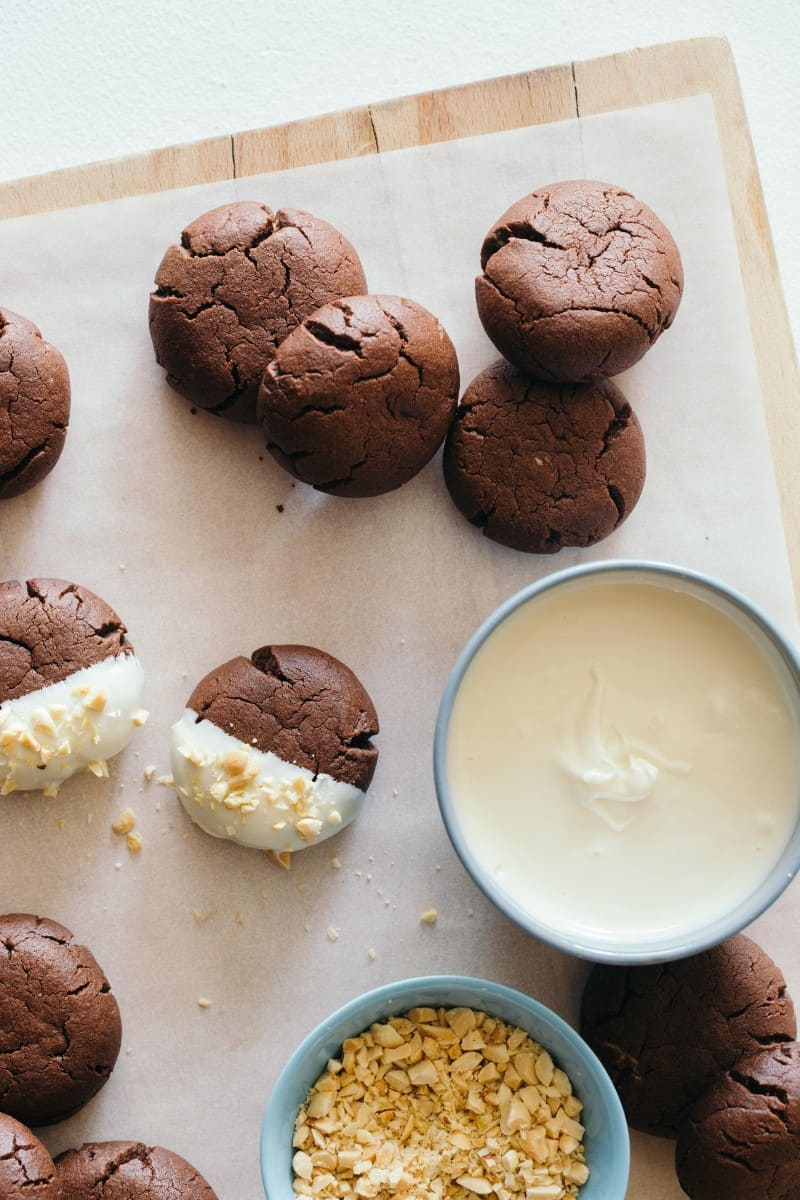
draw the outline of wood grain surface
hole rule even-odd
[[[269,128],[230,134],[139,155],[0,184],[0,218],[8,218],[225,179],[582,116],[705,93],[713,97],[774,461],[796,593],[800,598],[800,472],[795,468],[800,451],[800,378],[757,167],[733,57],[725,39],[704,38],[661,45],[412,96]],[[746,467],[743,463],[743,488],[746,492]]]

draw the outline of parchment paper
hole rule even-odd
[[[711,100],[701,98],[30,218],[0,225],[1,303],[32,317],[67,357],[73,380],[74,414],[62,462],[42,487],[0,507],[0,570],[3,578],[55,575],[86,584],[118,608],[148,673],[149,723],[114,767],[112,782],[74,780],[55,801],[15,794],[0,803],[0,910],[35,911],[59,919],[90,945],[112,981],[124,1018],[124,1050],[109,1084],[81,1114],[44,1135],[54,1153],[86,1139],[139,1139],[168,1146],[194,1161],[224,1200],[259,1198],[258,1137],[265,1102],[280,1068],[300,1038],[335,1006],[379,983],[427,972],[471,972],[523,988],[574,1022],[585,967],[521,933],[475,890],[450,847],[436,808],[431,767],[432,730],[443,683],[465,638],[498,603],[533,578],[581,560],[631,555],[670,560],[713,572],[746,591],[786,626],[795,627],[794,601]],[[477,320],[472,292],[482,235],[508,204],[538,184],[579,175],[624,184],[650,203],[673,231],[685,259],[686,295],[674,327],[620,383],[642,420],[648,447],[648,481],[639,507],[620,531],[593,550],[537,559],[493,545],[465,522],[448,499],[437,458],[416,480],[394,494],[365,502],[324,497],[292,481],[262,452],[259,432],[197,414],[168,388],[153,358],[147,328],[147,297],[163,250],[194,215],[234,197],[308,208],[337,225],[357,244],[372,290],[408,294],[439,315],[458,347],[464,384],[496,357]],[[167,771],[168,730],[196,681],[214,665],[272,640],[319,644],[352,666],[373,696],[381,718],[381,760],[368,805],[356,824],[331,842],[303,852],[286,873],[257,853],[213,841],[189,823],[171,790],[141,781],[146,763]],[[799,893],[795,885],[755,930],[800,996]],[[671,1143],[635,1135],[631,1195],[642,1200],[677,1198]],[[145,847],[135,859],[110,832],[110,822],[126,804],[135,808]],[[420,927],[419,915],[433,905],[440,914],[436,927]]]

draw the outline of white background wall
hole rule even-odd
[[[8,179],[220,133],[270,124],[412,92],[673,39],[710,34],[727,34],[736,56],[796,339],[800,336],[800,60],[800,6],[793,0],[574,0],[384,0],[270,0],[6,0],[0,4],[2,43],[0,78],[1,143],[0,178]]]

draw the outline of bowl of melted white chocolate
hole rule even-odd
[[[717,581],[676,567],[612,561],[556,573],[520,592],[494,613],[471,639],[452,672],[440,708],[433,754],[438,798],[448,832],[467,870],[496,905],[528,931],[572,953],[598,960],[641,962],[684,956],[724,939],[753,920],[784,890],[800,864],[800,661],[790,643],[754,604]]]

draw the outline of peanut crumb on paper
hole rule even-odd
[[[130,854],[135,855],[141,851],[143,843],[141,834],[138,832],[131,832],[127,834],[126,841],[128,850]]]
[[[157,769],[155,765],[151,764],[144,767],[143,775],[145,782],[150,783],[154,777]]]
[[[341,869],[341,862],[338,857],[335,856],[330,859],[330,864],[333,870],[337,870],[337,871]]]
[[[207,1009],[211,1007],[212,1001],[206,997],[200,996],[197,1001],[198,1006],[202,1009]]]
[[[339,932],[334,926],[330,926],[327,931],[327,936],[328,940],[332,942],[336,942],[339,938]]]
[[[173,775],[170,773],[160,775],[157,779],[157,784],[164,787],[174,787],[175,783]]]
[[[421,913],[419,920],[420,924],[433,925],[436,923],[439,914],[435,908],[430,908]]]
[[[136,822],[136,815],[129,807],[122,811],[117,820],[112,823],[111,827],[114,834],[118,836],[125,836],[134,829]]]
[[[240,926],[245,924],[245,916],[243,912],[237,911],[234,918],[235,923]]]
[[[65,818],[59,818],[57,823],[59,830],[63,831],[66,823]]]

